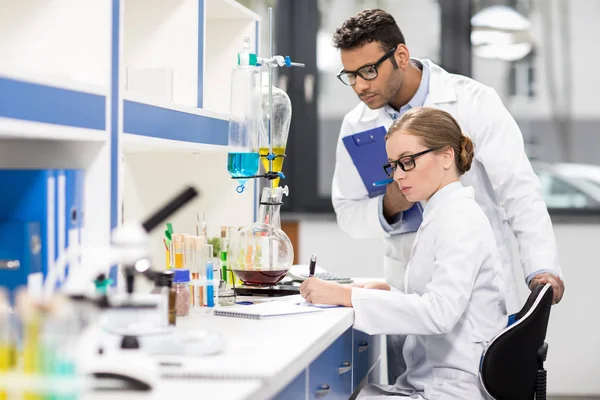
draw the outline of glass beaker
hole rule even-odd
[[[231,268],[238,278],[246,285],[274,285],[283,279],[293,262],[294,256],[293,248],[290,240],[286,233],[281,229],[280,218],[280,208],[283,195],[289,193],[287,186],[272,188],[263,188],[259,211],[259,220],[249,228],[243,228],[236,232],[230,243],[231,260],[229,260]]]

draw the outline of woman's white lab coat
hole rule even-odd
[[[403,351],[408,370],[393,385],[382,387],[367,386],[358,398],[374,399],[386,394],[420,395],[427,399],[485,399],[478,381],[478,368],[484,345],[507,325],[507,315],[501,273],[502,268],[492,229],[484,213],[474,200],[473,189],[456,182],[443,188],[434,195],[425,207],[423,221],[417,233],[406,272],[404,292],[352,288],[352,303],[355,310],[354,328],[370,334],[391,334],[408,335]]]
[[[489,219],[498,245],[503,266],[502,275],[506,286],[509,311],[516,312],[519,307],[513,270],[513,255],[511,238],[516,236],[519,245],[520,259],[525,277],[541,269],[551,269],[560,275],[555,239],[549,215],[541,194],[541,185],[526,156],[521,131],[494,90],[466,77],[450,74],[428,60],[421,61],[430,71],[429,93],[423,105],[443,109],[455,117],[466,135],[470,136],[475,146],[475,157],[471,169],[461,179],[464,185],[475,188],[475,198]],[[336,163],[332,188],[332,199],[340,228],[354,238],[383,238],[385,242],[384,270],[387,283],[397,287],[403,287],[403,277],[415,234],[392,235],[384,230],[379,219],[379,197],[369,198],[365,187],[342,141],[344,136],[381,126],[388,129],[393,121],[385,109],[371,110],[361,103],[343,119],[336,155]]]

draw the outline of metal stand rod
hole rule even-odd
[[[273,89],[272,91],[273,83],[273,68],[270,64],[268,67],[269,85],[269,102],[268,125],[269,156],[273,153],[272,132],[273,98]],[[273,58],[274,54],[273,43],[273,11],[272,7],[268,7],[269,29],[269,58]],[[273,160],[269,158],[269,171],[273,171]],[[273,182],[270,186],[273,187]]]
[[[273,68],[270,64],[268,67],[269,81],[269,104],[268,127],[269,155],[273,154],[272,131],[273,99]],[[268,7],[269,27],[269,58],[273,58],[274,53],[273,44],[273,11],[272,7]],[[269,239],[269,269],[273,270],[273,244],[271,239]],[[273,207],[269,207],[269,238],[272,238],[273,232],[272,233],[273,213]],[[272,157],[269,157],[269,172],[273,171],[273,161]],[[271,180],[270,185],[271,189],[275,189],[274,180]],[[271,199],[267,200],[271,202]]]

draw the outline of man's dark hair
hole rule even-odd
[[[339,49],[351,49],[362,46],[371,42],[376,41],[382,44],[384,51],[388,51],[400,44],[405,44],[405,39],[393,16],[386,12],[380,9],[367,9],[348,19],[344,22],[341,28],[337,29],[333,36],[333,46]]]

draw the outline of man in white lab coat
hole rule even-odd
[[[363,11],[345,21],[333,36],[334,46],[341,50],[343,69],[337,77],[353,89],[362,102],[344,117],[338,142],[332,190],[332,200],[340,228],[354,238],[381,238],[385,241],[384,272],[386,281],[395,288],[403,288],[404,273],[414,238],[414,233],[400,233],[404,224],[416,222],[405,219],[420,214],[406,210],[423,205],[409,203],[395,183],[387,185],[385,194],[371,198],[342,140],[346,136],[383,126],[387,131],[393,120],[411,108],[425,106],[436,107],[451,113],[476,146],[472,169],[460,178],[464,185],[474,187],[476,200],[489,218],[503,263],[503,278],[507,292],[506,299],[509,313],[516,312],[519,306],[515,279],[512,272],[513,263],[511,237],[516,236],[525,280],[530,288],[549,282],[554,287],[554,303],[561,301],[564,290],[551,221],[541,194],[540,184],[524,151],[523,139],[519,128],[494,90],[464,76],[450,74],[429,60],[412,60],[402,34],[393,17],[383,10],[373,9]],[[404,340],[399,337],[388,337],[389,380],[393,381],[402,372],[401,349]]]

